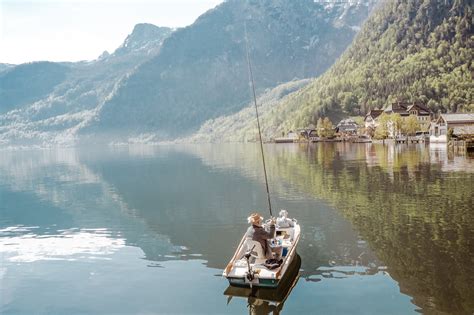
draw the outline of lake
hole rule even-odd
[[[267,314],[272,307],[268,303],[249,298],[224,296],[228,283],[221,275],[247,227],[246,217],[257,209],[267,218],[265,187],[258,146],[254,144],[211,144],[205,145],[142,145],[96,148],[0,150],[0,314],[225,314]],[[297,218],[303,230],[298,249],[301,260],[300,276],[286,299],[273,313],[297,314],[472,314],[474,310],[474,157],[452,155],[442,146],[322,143],[265,145],[270,187],[274,209],[287,209],[290,216]]]

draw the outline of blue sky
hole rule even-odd
[[[117,48],[137,23],[150,23],[160,26],[181,27],[191,24],[202,13],[222,2],[222,0],[73,0],[0,0],[0,63],[19,63],[42,60],[57,61],[67,61],[90,60],[97,58],[104,50],[111,52]]]

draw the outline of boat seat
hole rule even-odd
[[[261,263],[263,260],[263,263],[266,259],[262,246],[259,242],[248,238],[246,241],[247,251],[253,250],[252,251],[252,257],[253,255],[256,259],[255,263]]]
[[[286,235],[285,240],[286,238],[291,241],[295,240],[294,239],[294,227],[290,227],[286,228],[279,228],[277,232],[280,231],[280,232],[284,232],[287,236]]]

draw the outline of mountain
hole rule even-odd
[[[78,131],[99,119],[102,106],[117,90],[122,82],[140,65],[157,54],[165,38],[171,34],[172,29],[164,27],[159,27],[149,24],[138,24],[120,47],[112,55],[105,51],[97,60],[72,63],[37,62],[10,67],[0,73],[0,144],[71,144],[78,140]]]
[[[348,46],[371,10],[376,0],[357,0],[342,4],[331,1],[317,2],[310,0],[228,0],[199,17],[192,25],[181,29],[160,28],[150,24],[138,24],[120,47],[113,53],[103,52],[97,60],[72,63],[35,63],[13,67],[0,73],[2,87],[8,87],[9,105],[0,104],[0,145],[25,144],[69,144],[94,142],[153,141],[186,136],[197,130],[207,120],[237,112],[248,104],[250,99],[245,51],[245,31],[246,27],[258,95],[283,83],[318,76],[328,68]],[[41,89],[28,89],[28,76],[35,77],[45,65],[58,70],[43,71],[44,79],[39,80]],[[23,67],[30,69],[30,75],[20,71]],[[15,79],[15,72],[26,74]]]
[[[202,15],[191,26],[175,31],[164,43],[160,53],[139,67],[121,86],[117,93],[105,104],[101,113],[100,121],[83,130],[84,135],[102,133],[126,136],[143,133],[153,133],[158,135],[158,139],[172,138],[189,134],[198,129],[204,121],[224,115],[235,113],[246,105],[250,99],[245,48],[245,26],[247,32],[258,92],[292,80],[318,76],[325,71],[349,45],[362,21],[367,17],[372,1],[355,1],[350,5],[321,4],[312,0],[229,0]]]
[[[65,80],[67,74],[70,69],[66,66],[58,63],[48,62],[35,62],[20,65],[0,73],[0,101],[1,99],[0,113],[4,113],[12,109],[28,103],[34,102],[46,96],[51,93],[55,86]]]
[[[424,102],[434,111],[474,111],[473,93],[474,89],[472,55],[474,45],[472,29],[472,5],[465,1],[453,0],[440,1],[436,0],[410,1],[391,0],[381,3],[364,25],[352,44],[336,63],[324,74],[300,90],[284,98],[270,110],[264,106],[261,115],[264,137],[269,138],[294,129],[316,123],[318,117],[329,116],[335,122],[342,117],[355,114],[362,114],[376,107],[381,108],[390,104],[396,100],[419,101]],[[255,134],[254,122],[249,121],[247,126],[239,126],[239,130],[234,130],[225,118],[204,124],[212,124],[212,131],[230,127],[226,130],[238,139],[253,139]]]
[[[474,46],[474,37],[472,31],[472,5],[465,1],[453,0],[440,1],[436,0],[410,1],[393,0],[387,2],[368,20],[350,48],[330,70],[307,87],[286,99],[283,107],[285,113],[292,113],[280,126],[284,130],[316,122],[318,117],[328,115],[364,113],[376,107],[382,108],[396,100],[419,101],[425,103],[434,111],[474,111],[472,50]]]
[[[150,55],[155,53],[157,47],[160,47],[164,39],[172,33],[172,29],[165,27],[159,27],[152,24],[146,23],[140,23],[135,26],[132,33],[128,35],[124,42],[114,53],[115,56],[119,56],[133,54],[141,54]]]

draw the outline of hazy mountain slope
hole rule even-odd
[[[34,62],[20,65],[9,69],[0,74],[0,113],[4,113],[16,107],[36,101],[50,93],[54,87],[63,81],[70,69],[66,66],[62,64],[49,62]]]
[[[392,0],[385,2],[383,6],[371,16],[349,49],[330,70],[311,84],[289,97],[279,111],[272,116],[273,121],[276,115],[287,117],[285,121],[279,124],[280,131],[315,123],[319,116],[344,111],[348,113],[363,113],[374,107],[383,107],[397,98],[410,101],[420,100],[427,103],[433,111],[440,109],[445,111],[474,110],[473,90],[474,92],[472,53],[474,46],[474,39],[472,31],[472,4],[468,1],[450,0],[442,1],[434,0],[412,1]]]
[[[1,73],[15,66],[16,65],[5,63],[0,63],[0,73]]]
[[[158,53],[162,42],[173,30],[148,24],[138,24],[122,45],[113,54],[103,53],[99,59],[93,61],[62,64],[52,63],[36,63],[20,65],[0,74],[0,91],[3,95],[0,99],[0,144],[71,144],[77,140],[79,130],[98,120],[103,105],[116,91],[120,86],[120,82],[134,71],[136,67]],[[4,104],[8,99],[9,111],[5,113]],[[31,78],[37,78],[37,83]]]
[[[176,31],[164,43],[160,54],[143,65],[125,81],[115,95],[103,108],[100,121],[87,133],[94,134],[100,132],[126,135],[152,131],[163,138],[187,134],[195,130],[207,119],[236,112],[249,102],[248,81],[245,57],[244,26],[246,22],[258,91],[298,78],[314,77],[325,71],[347,47],[355,34],[355,30],[368,14],[369,8],[366,1],[351,6],[333,5],[323,5],[310,0],[291,1],[287,0],[229,0],[204,14],[191,26]]]
[[[253,101],[247,107],[234,114],[220,117],[206,121],[195,134],[189,137],[178,140],[182,142],[243,142],[254,141],[258,139],[257,134],[257,126],[255,109]],[[259,108],[259,114],[262,119],[266,119],[273,112],[278,111],[278,107],[282,104],[282,100],[289,94],[297,90],[302,88],[311,82],[310,78],[282,84],[270,90],[266,91],[256,100]],[[262,132],[267,138],[276,133],[276,129],[272,129],[272,125],[266,124]]]

